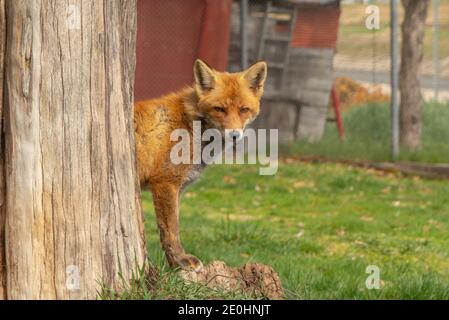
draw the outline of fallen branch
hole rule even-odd
[[[449,179],[449,164],[443,164],[416,163],[412,162],[396,162],[398,163],[385,162],[375,163],[377,162],[350,160],[331,159],[321,156],[286,156],[280,160],[287,163],[297,161],[307,163],[333,163],[342,164],[365,169],[373,169],[378,171],[396,173],[400,173],[407,176],[418,176],[430,179],[440,179],[444,180]]]

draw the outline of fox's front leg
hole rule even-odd
[[[199,271],[203,264],[195,257],[185,253],[180,241],[179,232],[179,206],[180,188],[172,184],[167,184],[156,184],[151,187],[156,214],[158,227],[159,227],[161,243],[167,259],[171,267],[175,268],[179,267],[186,270],[192,270]]]

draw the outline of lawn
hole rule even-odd
[[[335,123],[328,123],[324,137],[319,143],[310,143],[302,142],[283,147],[283,152],[312,156],[322,156],[333,159],[381,161],[391,161],[391,131],[390,110],[388,104],[370,104],[363,106],[355,107],[343,112],[343,120],[346,132],[345,141],[340,141]],[[403,151],[399,156],[399,160],[408,161],[416,161],[434,163],[449,163],[449,157],[449,108],[449,104],[427,103],[423,107],[422,141],[423,147],[421,151],[412,153]]]
[[[289,299],[449,299],[449,183],[445,181],[437,181],[409,178],[335,164],[311,164],[288,161],[281,164],[276,176],[258,176],[258,167],[249,165],[231,166],[214,166],[207,169],[200,181],[190,187],[182,197],[181,214],[181,236],[186,250],[200,258],[205,264],[214,260],[221,260],[232,266],[240,266],[248,262],[260,262],[273,266],[279,273]],[[146,233],[151,261],[163,270],[167,269],[160,246],[150,194],[144,191],[143,199],[146,221]],[[377,265],[380,269],[381,289],[366,289],[365,281],[368,276],[365,272],[368,265]],[[199,298],[194,293],[187,298]]]

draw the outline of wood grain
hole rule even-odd
[[[5,33],[6,29],[5,22],[5,4],[4,0],[0,0],[0,300],[6,299],[6,270],[5,247],[5,233],[4,235],[5,227],[5,188],[4,155],[4,145],[3,122],[3,102],[4,68],[5,40],[6,42]]]
[[[131,272],[143,264],[146,257],[139,187],[135,164],[133,117],[133,85],[135,62],[136,0],[72,1],[36,1],[7,1],[7,44],[6,59],[7,117],[5,122],[7,203],[6,225],[7,293],[9,299],[95,299],[100,282],[112,289],[120,289],[119,271],[128,280],[131,276]]]

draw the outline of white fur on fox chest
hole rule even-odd
[[[182,187],[183,190],[189,185],[198,179],[201,175],[203,171],[206,166],[205,164],[199,164],[197,165],[192,165],[187,173],[187,174],[184,180]]]

